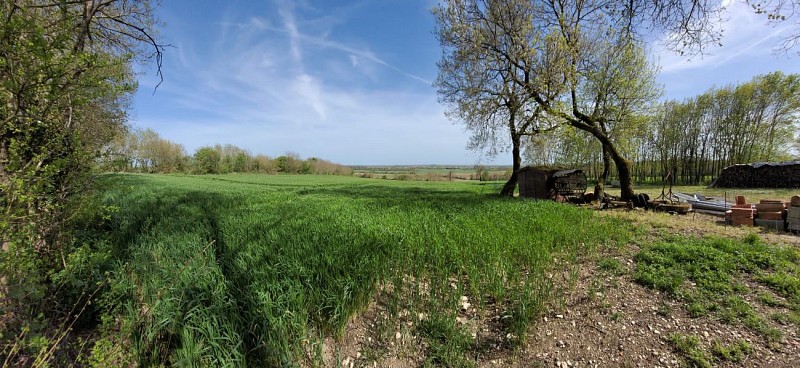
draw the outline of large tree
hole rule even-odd
[[[756,76],[750,81],[737,85],[711,89],[696,97],[687,99],[682,102],[670,101],[663,104],[658,119],[654,120],[650,130],[653,134],[650,145],[658,153],[657,157],[661,170],[674,172],[676,179],[682,182],[695,184],[709,179],[708,175],[716,175],[727,165],[760,161],[771,161],[789,159],[791,151],[789,147],[796,131],[800,106],[800,76],[794,74],[786,75],[780,72],[774,72],[766,75]]]
[[[611,131],[658,94],[653,87],[653,72],[646,60],[633,25],[643,17],[640,13],[646,9],[650,14],[661,14],[662,9],[655,7],[640,8],[637,2],[623,4],[613,1],[548,1],[536,2],[520,0],[452,0],[441,4],[434,10],[437,21],[437,33],[444,50],[437,86],[444,101],[449,103],[451,114],[466,123],[468,129],[474,130],[473,141],[494,142],[505,120],[509,129],[515,172],[520,162],[517,138],[553,127],[542,122],[560,122],[589,133],[600,142],[609,159],[615,163],[621,181],[623,198],[632,197],[631,166],[613,140]],[[504,194],[514,193],[511,180],[503,190]],[[529,130],[520,130],[527,122]]]
[[[500,192],[504,195],[513,195],[521,162],[522,137],[552,129],[554,125],[541,110],[524,87],[515,82],[518,64],[529,62],[529,48],[537,46],[526,42],[534,39],[529,26],[530,4],[523,2],[490,2],[483,4],[476,2],[459,2],[434,8],[437,24],[437,35],[445,53],[439,64],[439,75],[436,82],[441,101],[448,106],[448,115],[454,120],[463,122],[472,135],[469,148],[482,150],[492,157],[507,150],[510,142],[513,163],[511,176]]]
[[[3,208],[0,235],[17,232],[20,224],[38,223],[39,232],[49,229],[45,224],[60,212],[59,208],[71,194],[81,191],[80,184],[102,146],[111,140],[124,123],[128,99],[136,86],[130,62],[154,57],[160,62],[162,47],[154,38],[152,10],[148,1],[118,0],[93,1],[31,0],[1,0],[0,17],[3,21],[0,31],[0,108],[0,204]]]

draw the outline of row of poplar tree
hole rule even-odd
[[[677,183],[696,184],[711,183],[726,166],[743,163],[784,161],[796,159],[800,153],[800,136],[795,134],[800,122],[800,75],[775,72],[765,75],[757,76],[745,83],[710,89],[701,95],[680,101],[672,100],[656,104],[645,114],[626,122],[622,128],[615,131],[612,138],[633,164],[633,176],[639,182],[660,182],[667,173],[672,173]],[[551,165],[583,168],[590,177],[599,177],[603,171],[602,150],[597,140],[573,129],[565,128],[531,137],[526,147],[527,162],[537,165]]]

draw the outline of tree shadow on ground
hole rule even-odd
[[[214,260],[202,267],[219,267],[226,295],[221,297],[214,280],[204,280],[208,270],[196,270],[196,281],[188,288],[175,290],[176,281],[156,302],[178,300],[174,314],[184,319],[197,308],[216,312],[206,320],[214,331],[234,331],[239,344],[228,347],[244,357],[243,363],[270,366],[288,364],[298,358],[298,341],[305,338],[307,325],[328,332],[341,327],[353,312],[366,304],[380,275],[373,271],[385,269],[387,247],[379,240],[365,233],[355,237],[333,224],[310,231],[306,222],[292,220],[303,215],[290,201],[264,207],[274,214],[256,228],[240,229],[236,221],[265,208],[254,209],[234,196],[227,196],[223,193],[154,186],[147,178],[126,175],[111,178],[120,188],[107,199],[107,205],[118,205],[121,209],[111,217],[107,231],[114,247],[114,262],[123,266],[118,272],[128,273],[139,282],[153,276],[149,271],[184,267],[184,264],[165,264],[166,260],[145,253],[176,252],[182,247],[198,250],[213,249]],[[191,345],[180,331],[154,326],[139,326],[140,336],[140,345],[146,347],[141,360],[152,362],[168,359],[170,352]],[[162,239],[196,239],[199,234],[200,244],[164,244],[162,249],[151,249]],[[318,257],[327,242],[349,242],[345,245]],[[376,190],[362,192],[378,199]],[[232,336],[216,336],[221,341]],[[225,234],[230,229],[238,234]],[[184,329],[199,327],[187,325]],[[182,274],[176,272],[175,280]]]

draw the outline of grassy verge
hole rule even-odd
[[[527,329],[553,295],[553,286],[546,276],[556,256],[569,259],[604,244],[625,243],[632,233],[626,222],[610,218],[598,219],[591,211],[561,204],[496,197],[496,188],[477,183],[409,183],[333,177],[233,175],[211,177],[114,175],[104,179],[111,185],[104,195],[103,206],[114,209],[102,219],[102,233],[108,238],[112,280],[103,297],[106,336],[94,348],[90,359],[100,362],[202,366],[283,366],[318,364],[322,358],[321,340],[326,336],[340,336],[349,319],[363,311],[379,289],[390,290],[397,305],[388,309],[394,313],[402,308],[429,316],[415,329],[427,351],[427,365],[470,366],[474,360],[468,349],[481,343],[455,323],[464,296],[480,311],[490,304],[504,316],[503,336],[513,336],[512,345],[524,339]]]
[[[637,282],[654,289],[664,291],[685,303],[685,307],[689,314],[694,317],[709,316],[731,324],[744,325],[762,336],[769,342],[775,342],[781,338],[779,331],[771,325],[769,319],[757,312],[755,307],[745,299],[745,295],[753,294],[753,298],[770,307],[785,306],[789,315],[796,315],[800,310],[800,251],[795,247],[764,244],[758,236],[752,235],[740,240],[714,238],[710,239],[678,238],[643,246],[641,252],[636,255],[637,267],[634,276]],[[758,295],[752,288],[759,284],[766,289]]]

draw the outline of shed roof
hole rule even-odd
[[[554,177],[560,177],[565,176],[578,172],[582,172],[582,170],[578,169],[571,169],[569,170],[560,170],[554,173],[553,174]]]
[[[536,171],[548,173],[550,174],[561,171],[569,171],[567,168],[555,166],[534,166],[528,165],[530,166],[525,166],[516,171],[519,173],[525,171]]]

